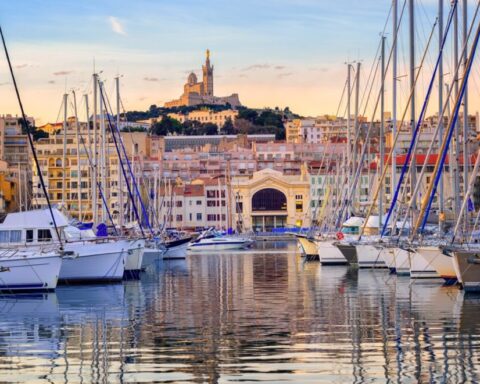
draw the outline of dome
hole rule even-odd
[[[197,83],[197,76],[193,72],[189,74],[188,79],[188,83],[189,85],[193,85]]]

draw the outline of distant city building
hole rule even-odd
[[[309,177],[306,169],[303,167],[301,175],[285,175],[278,171],[267,169],[256,172],[249,176],[240,176],[232,178],[231,183],[236,206],[234,223],[238,227],[259,232],[270,231],[275,228],[309,227],[311,218],[308,207],[310,199]]]
[[[220,111],[216,112],[208,109],[201,109],[203,110],[193,111],[185,114],[173,113],[168,114],[169,117],[174,119],[182,123],[186,121],[197,121],[201,123],[211,123],[215,124],[221,129],[228,120],[234,122],[237,117],[239,112],[236,110],[228,110]]]
[[[213,67],[210,63],[210,51],[206,50],[206,60],[205,64],[202,68],[203,75],[203,79],[199,82],[195,73],[190,73],[184,86],[184,91],[180,98],[165,103],[165,107],[169,108],[185,106],[193,106],[203,104],[225,105],[230,104],[233,108],[241,105],[238,94],[233,94],[229,96],[221,97],[214,96],[214,88]]]
[[[1,193],[0,212],[4,211],[2,207],[8,211],[19,209],[25,209],[30,206],[31,194],[30,179],[31,181],[31,153],[27,135],[22,133],[21,117],[8,114],[6,115],[0,115],[0,162],[2,162],[0,169]],[[35,123],[33,118],[26,118],[32,127]]]

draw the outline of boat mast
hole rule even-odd
[[[459,162],[459,155],[460,151],[459,134],[460,127],[457,119],[454,129],[454,139],[455,143],[454,148],[454,153],[452,165],[454,165],[454,175],[455,179],[453,187],[454,187],[455,217],[457,217],[460,209],[460,185]],[[454,68],[458,66],[459,61],[458,54],[458,7],[456,7],[454,11],[454,38],[453,42],[454,58]],[[458,80],[459,82],[458,71],[454,79],[454,90],[455,98],[457,98],[459,90]],[[458,2],[458,0],[453,1]]]
[[[94,223],[98,223],[98,209],[97,200],[98,196],[97,187],[97,167],[98,161],[97,154],[98,156],[97,149],[98,140],[97,133],[97,102],[98,104],[97,95],[97,88],[98,82],[97,80],[98,76],[95,72],[93,75],[93,145],[91,146],[93,149],[93,158],[92,181],[92,194],[93,216],[92,220]]]
[[[438,112],[438,121],[439,131],[438,129],[439,144],[441,144],[440,142],[443,137],[443,79],[444,75],[443,70],[443,55],[439,59],[438,76],[438,102],[439,107]],[[439,227],[440,233],[443,233],[444,229],[444,192],[443,173],[439,185]],[[439,53],[442,49],[442,43],[444,30],[443,23],[443,0],[438,0],[438,25],[439,47]]]
[[[360,134],[359,133],[359,106],[360,84],[360,78],[361,64],[359,60],[357,63],[356,75],[355,86],[355,115],[354,130],[353,157],[353,164],[352,169],[356,171],[357,163],[357,142],[359,139]],[[358,196],[358,191],[356,188],[354,196],[354,202]]]
[[[415,125],[415,78],[415,45],[414,6],[414,0],[408,0],[409,10],[409,36],[410,44],[409,42],[410,50],[410,75],[409,73],[410,81],[410,88],[412,92],[410,103],[411,121],[411,134],[412,140],[414,139]],[[410,191],[414,191],[413,190],[416,184],[416,155],[414,152],[412,155],[410,166],[412,170],[410,177]],[[412,207],[415,216],[416,206],[416,196],[411,195],[411,199],[413,199],[413,203]]]
[[[466,84],[463,99],[463,173],[464,195],[467,196],[467,186],[469,169],[470,161],[469,163],[468,146],[468,100],[468,84]],[[467,48],[467,24],[468,20],[467,7],[467,0],[463,0],[463,21],[462,25],[463,45]],[[468,210],[464,210],[464,224],[463,222],[464,233],[466,233],[468,226]],[[463,49],[463,63],[464,69],[466,69],[468,60],[467,53],[467,49]]]
[[[377,175],[379,183],[380,191],[378,210],[379,220],[379,228],[383,227],[382,226],[383,208],[383,181],[381,177],[381,173],[383,172],[384,164],[384,150],[385,152],[384,143],[385,121],[384,113],[385,95],[385,86],[384,88],[385,80],[385,43],[386,37],[382,35],[381,50],[381,115],[381,119],[379,141],[380,153],[379,170]]]
[[[123,197],[123,193],[122,172],[121,167],[122,167],[120,159],[118,159],[118,184],[117,191],[118,195],[119,213],[118,226],[119,224],[120,230],[123,226],[124,214]],[[115,79],[116,89],[116,113],[117,111],[116,121],[117,127],[120,127],[120,86],[119,79],[118,75]]]
[[[74,90],[72,90],[73,99],[74,105],[74,110],[76,129],[76,134],[77,168],[77,202],[78,206],[77,210],[78,214],[78,220],[81,221],[82,217],[81,190],[81,181],[80,148],[80,126],[78,118],[77,107],[76,94]]]
[[[352,157],[351,153],[352,149],[351,124],[350,115],[351,117],[351,69],[352,67],[350,63],[347,63],[347,160],[346,164],[347,170],[347,174],[350,176],[356,170],[352,164]],[[347,212],[350,210],[348,206],[346,208]],[[350,180],[350,177],[347,178]]]
[[[101,137],[100,160],[100,164],[101,184],[103,191],[107,204],[109,203],[108,195],[107,190],[108,188],[106,180],[106,155],[105,151],[106,149],[105,142],[106,138],[105,121],[105,109],[103,96],[100,96],[100,123]],[[107,217],[105,204],[102,204],[102,222],[106,223]],[[100,94],[103,95],[104,90],[103,87],[103,82],[99,80],[99,86]]]
[[[393,141],[396,136],[397,128],[397,59],[397,47],[398,31],[397,33],[398,25],[398,0],[393,0],[393,28],[392,65],[392,144],[392,155],[391,159],[392,169],[390,187],[390,203],[392,200],[393,193],[396,183],[396,153],[395,144]],[[441,2],[442,0],[438,0]]]
[[[62,178],[62,208],[67,209],[66,202],[66,183],[67,161],[67,110],[68,94],[64,94],[63,99],[64,112],[63,127],[63,158],[62,163],[63,167]]]
[[[91,176],[92,178],[91,160],[88,160],[89,158],[91,159],[91,151],[90,153],[88,152],[92,150],[92,142],[90,125],[89,108],[88,99],[88,95],[86,94],[84,95],[85,101],[85,108],[87,128],[87,136],[88,144],[87,148],[84,148],[86,153],[87,158],[88,165],[89,163],[87,174],[88,175],[87,182],[87,188],[88,186],[88,182],[92,183]]]

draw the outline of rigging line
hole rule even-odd
[[[137,182],[133,173],[131,167],[123,141],[121,136],[120,129],[116,125],[111,122],[111,116],[113,116],[113,111],[108,98],[106,98],[105,104],[107,108],[110,108],[110,114],[107,115],[111,130],[115,125],[119,141],[125,157],[127,164],[129,170],[132,177],[133,185],[135,189],[137,196],[139,199],[143,216],[144,214],[146,224],[152,236],[154,236],[154,233],[150,223],[146,209],[143,202],[143,199],[139,190]],[[113,129],[112,132],[113,135]]]
[[[422,204],[422,209],[414,228],[413,234],[417,231],[420,224],[421,224],[421,232],[423,232],[427,221],[429,212],[434,198],[443,169],[446,156],[453,133],[453,128],[457,121],[459,113],[461,101],[464,95],[475,56],[480,35],[480,22],[477,27],[477,28],[467,64],[462,78],[461,89],[455,101],[454,113],[451,119],[448,129],[445,134],[441,150],[442,152],[442,156],[438,158],[434,175],[434,181],[429,184],[428,191],[429,199]],[[464,45],[464,51],[467,47],[468,43],[468,38]],[[475,19],[474,19],[471,25],[472,29]],[[478,1],[477,10],[480,5]]]
[[[124,176],[126,185],[128,190],[135,216],[136,216],[143,238],[145,235],[139,213],[137,209],[136,205],[134,201],[134,197],[131,191],[126,172],[123,165],[120,149],[114,129],[114,125],[111,120],[111,117],[109,113],[107,113],[108,124],[113,138],[121,166],[122,172]],[[126,160],[130,175],[132,176],[133,184],[135,188],[141,204],[143,211],[145,210],[141,198],[136,181],[134,176],[129,162],[127,157]],[[103,99],[106,107],[109,106],[105,97],[104,92],[100,91],[100,95]],[[149,224],[148,220],[148,216],[143,213],[144,214],[151,233],[153,236],[153,231]],[[125,149],[122,144],[123,151],[126,156]],[[121,136],[120,138],[119,138],[121,145]],[[118,126],[117,129],[118,132]]]
[[[100,181],[97,181],[96,185],[99,190],[100,196],[104,204],[109,219],[113,226],[116,235],[118,235],[118,231],[117,230],[107,202],[104,194],[103,191]],[[79,132],[80,140],[81,143],[85,152],[90,168],[93,168],[93,162],[90,155],[85,142],[83,134]],[[87,124],[87,129],[89,128]]]
[[[365,157],[367,146],[368,145],[364,145],[362,150],[357,169],[355,171],[353,182],[351,183],[350,190],[347,189],[345,196],[346,197],[345,201],[341,207],[336,225],[339,226],[344,214],[351,202],[354,195],[357,183],[361,172],[363,168],[363,164]],[[382,93],[382,89],[379,90],[376,101],[367,133],[365,138],[365,142],[368,143],[370,136],[371,132],[373,129],[375,116],[379,105]],[[385,68],[385,73],[387,73],[390,66],[391,61],[393,53],[393,48],[395,45],[398,38],[398,26],[397,32],[394,37],[394,41],[392,45],[392,48],[389,52],[388,59]],[[357,136],[355,141],[357,141],[360,134],[360,131]],[[401,15],[403,18],[403,9]]]
[[[48,207],[52,220],[60,245],[60,250],[64,251],[63,250],[63,244],[53,211],[53,209],[50,200],[44,181],[38,158],[36,152],[30,127],[25,114],[23,104],[20,95],[9,54],[2,29],[0,25],[0,34],[2,41],[10,72],[14,86],[17,98],[20,108],[22,116],[22,121],[27,134],[28,139],[34,160],[36,168],[45,198],[47,202]]]
[[[438,55],[434,71],[432,74],[425,101],[424,101],[421,112],[417,121],[417,122],[402,169],[392,200],[391,200],[389,209],[382,229],[381,236],[384,236],[388,227],[388,223],[395,208],[403,181],[407,172],[407,167],[410,171],[410,158],[411,160],[413,150],[417,143],[417,138],[420,131],[431,93],[435,80],[436,74],[443,56],[443,49],[447,40],[454,13],[456,9],[457,3],[455,2],[451,9],[444,34],[440,51]],[[438,19],[433,26],[429,40],[423,56],[420,68],[422,68],[424,63],[425,58],[432,39],[433,34],[436,28]],[[419,70],[417,73],[409,99],[410,102],[418,80],[421,71]],[[393,147],[396,143],[396,139],[392,146]],[[388,157],[391,158],[391,152]],[[415,168],[412,172],[416,172]],[[403,124],[405,113],[402,122]]]
[[[347,86],[348,81],[345,81],[341,96],[340,100],[339,101],[335,115],[336,116],[338,117],[339,111],[341,107],[345,93]]]

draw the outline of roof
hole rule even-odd
[[[53,228],[53,222],[52,217],[48,209],[41,209],[37,210],[33,210],[22,212],[8,213],[4,221],[0,226],[17,227],[22,229],[29,228]],[[55,219],[56,225],[59,227],[64,227],[69,225],[68,218],[56,208],[52,209]]]

